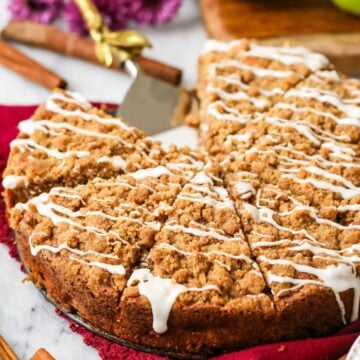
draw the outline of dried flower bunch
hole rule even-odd
[[[14,18],[20,20],[31,20],[42,23],[49,23],[56,19],[61,12],[63,8],[64,4],[64,0],[10,0],[8,8]]]
[[[181,0],[94,0],[95,5],[97,6],[103,16],[105,23],[112,30],[118,30],[127,26],[129,22],[133,21],[140,24],[151,25],[156,25],[168,22],[176,15],[181,4]],[[14,18],[21,20],[29,19],[37,22],[46,23],[50,23],[63,15],[71,31],[80,34],[86,34],[87,32],[82,16],[74,0],[64,1],[66,0],[10,0],[8,8]]]

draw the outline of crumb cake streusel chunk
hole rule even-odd
[[[275,297],[274,301],[279,311],[286,311],[288,299],[298,296],[306,296],[311,299],[310,292],[319,295],[320,290],[315,287],[325,288],[323,296],[332,299],[330,302],[333,312],[337,305],[340,310],[339,315],[344,323],[358,317],[358,305],[360,300],[357,288],[359,281],[357,274],[360,269],[360,259],[358,249],[355,245],[342,252],[340,239],[351,231],[353,239],[356,231],[359,242],[360,224],[357,220],[345,223],[341,218],[343,212],[355,212],[359,205],[336,205],[333,201],[330,205],[314,206],[303,191],[298,194],[276,185],[274,181],[267,183],[260,181],[253,173],[244,171],[238,174],[237,180],[231,183],[231,176],[228,177],[231,195],[235,200],[238,213],[242,221],[243,229],[251,250],[265,277],[267,283]],[[342,286],[336,281],[343,281]]]
[[[255,118],[258,113],[263,113],[282,97],[285,92],[311,73],[329,66],[329,62],[323,55],[315,53],[303,48],[272,47],[262,46],[246,40],[232,42],[226,45],[212,40],[207,43],[199,61],[199,75],[198,92],[201,104],[200,109],[200,131],[203,143],[208,151],[212,153],[219,151],[227,135],[236,133],[248,122]]]

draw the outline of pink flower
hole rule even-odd
[[[118,30],[124,28],[127,22],[129,5],[128,5],[132,0],[94,0],[94,4],[95,4],[102,15],[105,23],[111,30]],[[81,13],[74,0],[71,0],[65,7],[64,12],[64,16],[68,24],[71,31],[78,34],[83,35],[89,33],[86,27]]]
[[[141,24],[148,24],[155,25],[168,22],[176,15],[179,8],[181,4],[181,0],[131,0],[130,15],[132,19]]]
[[[49,23],[59,16],[60,13],[63,6],[63,0],[11,0],[8,5],[8,8],[14,19],[23,20],[31,20],[42,23]]]

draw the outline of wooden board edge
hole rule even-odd
[[[255,40],[258,42],[265,45],[279,46],[283,45],[296,46],[303,46],[311,49],[314,51],[325,54],[336,67],[337,68],[348,75],[355,75],[360,73],[360,32],[352,33],[348,33],[328,34],[329,33],[306,35],[299,35],[293,36],[262,39]]]
[[[227,31],[223,25],[222,19],[221,19],[219,11],[218,0],[200,0],[200,6],[204,24],[207,32],[208,36],[216,40],[226,41],[234,39],[233,35]]]

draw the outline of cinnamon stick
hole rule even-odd
[[[53,72],[24,54],[6,42],[0,39],[0,64],[12,70],[28,79],[41,85],[51,90],[58,87],[62,88],[66,88],[66,83],[63,79]]]
[[[18,358],[13,351],[9,345],[1,335],[0,337],[0,359],[3,360],[18,360]]]
[[[35,353],[29,360],[56,360],[46,349],[42,348],[39,348]]]
[[[78,58],[98,64],[98,60],[94,48],[93,40],[75,35],[53,26],[40,24],[29,21],[18,21],[12,20],[8,24],[1,33],[4,38],[54,51],[59,53]],[[149,75],[170,83],[176,85],[180,84],[182,71],[179,69],[163,63],[139,55],[136,60],[143,71]],[[120,64],[114,63],[112,67],[117,70],[123,70]]]

